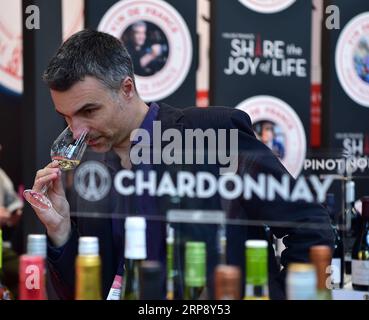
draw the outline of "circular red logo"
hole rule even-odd
[[[143,100],[152,101],[164,99],[178,89],[185,79],[189,71],[192,60],[192,40],[187,25],[177,10],[167,3],[161,0],[122,0],[113,5],[105,14],[99,24],[98,30],[109,33],[123,41],[132,58],[138,91]]]
[[[341,33],[336,48],[335,59],[337,75],[340,83],[342,87],[348,96],[357,103],[365,107],[369,107],[369,12],[365,12],[355,17],[349,21]]]
[[[285,102],[275,97],[274,96],[256,96],[245,100],[235,107],[246,112],[250,117],[253,124],[254,131],[259,140],[266,144],[280,160],[289,172],[296,178],[302,169],[306,153],[306,135],[301,120],[293,109]]]
[[[250,9],[260,13],[275,13],[284,10],[293,4],[296,0],[239,0],[241,3]]]

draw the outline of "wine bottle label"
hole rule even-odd
[[[205,285],[206,279],[206,248],[204,242],[186,242],[185,261],[185,285],[191,287],[201,287]]]
[[[352,262],[352,282],[353,284],[362,285],[369,285],[369,260],[357,260],[353,259]]]
[[[186,266],[185,281],[186,285],[192,287],[199,287],[204,286],[204,285],[206,281],[206,271],[205,264],[202,258],[197,260],[192,260],[189,264],[188,262]]]
[[[341,259],[337,258],[333,258],[332,260],[331,267],[332,274],[331,275],[331,280],[332,284],[339,284],[341,281]]]
[[[122,276],[118,275],[116,275],[114,279],[113,283],[111,287],[108,295],[107,300],[120,300],[121,296],[122,284]]]

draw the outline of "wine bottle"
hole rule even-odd
[[[369,291],[369,196],[366,196],[361,199],[362,203],[362,210],[360,231],[357,237],[353,246],[352,255],[352,286],[354,290]]]
[[[102,300],[101,281],[101,260],[99,254],[99,243],[97,237],[79,237],[78,255],[76,261],[76,291],[75,300]]]
[[[314,265],[316,270],[317,280],[317,295],[316,300],[332,300],[330,276],[330,268],[332,256],[332,251],[330,247],[325,245],[317,245],[310,248],[310,260]]]
[[[139,300],[159,300],[163,299],[160,288],[162,284],[161,278],[162,268],[160,262],[156,261],[142,261],[139,270]]]
[[[46,235],[42,234],[29,234],[27,238],[27,254],[20,257],[19,274],[19,300],[47,300],[46,283],[46,261],[45,261],[47,253]]]
[[[183,248],[183,237],[180,230],[177,223],[176,227],[173,226],[174,239],[173,246],[173,270],[172,274],[173,280],[173,300],[184,300],[184,288],[185,284],[184,275],[185,274],[184,269],[185,269],[184,260],[185,256]]]
[[[358,224],[359,214],[355,208],[355,181],[348,181],[345,185],[345,213],[343,222],[345,226],[344,238],[345,246],[345,272],[350,275],[351,274],[352,258],[352,252],[354,241],[357,236],[358,228]]]
[[[197,300],[201,298],[205,290],[206,284],[206,246],[205,242],[200,242],[188,241],[185,245],[185,281],[184,300]]]
[[[215,270],[215,300],[237,300],[241,299],[241,273],[240,268],[236,266],[226,265],[218,265]]]
[[[226,233],[226,229],[224,225],[222,225],[219,227],[218,236],[218,242],[219,250],[218,248],[219,254],[219,260],[220,264],[226,264],[226,248],[227,242]]]
[[[286,291],[288,300],[315,300],[317,296],[317,286],[316,271],[314,265],[307,263],[292,263],[288,265],[288,270],[286,280]]]
[[[332,288],[343,288],[344,284],[345,257],[343,238],[342,231],[338,229],[338,215],[339,211],[335,207],[335,195],[332,193],[327,193],[326,198],[326,207],[329,213],[330,217],[335,240],[334,241],[334,246],[332,262],[331,266],[332,272],[331,276]]]
[[[20,256],[19,265],[19,300],[46,300],[47,298],[45,282],[45,259],[41,256],[31,255],[27,255],[25,254]]]
[[[345,215],[346,229],[349,231],[353,231],[352,226],[352,222],[358,217],[358,213],[355,208],[355,182],[353,181],[347,181],[345,185]]]
[[[40,256],[46,259],[47,253],[47,244],[46,235],[44,234],[29,234],[27,238],[27,255]]]
[[[3,261],[2,256],[3,252],[2,237],[2,231],[0,227],[0,300],[13,300],[13,297],[11,293],[7,287],[3,284],[3,280],[2,263]]]
[[[147,255],[146,248],[146,220],[141,217],[127,217],[125,223],[125,268],[123,280],[122,292],[121,299],[126,300],[138,300],[140,296],[139,289],[139,269],[142,260],[146,259]],[[161,288],[157,288],[159,292]]]
[[[244,300],[269,300],[268,272],[268,242],[265,240],[248,240],[245,242],[246,258],[246,272],[245,289],[245,293]]]

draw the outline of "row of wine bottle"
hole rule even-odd
[[[326,197],[326,206],[330,214],[331,222],[335,237],[335,241],[331,269],[332,273],[331,278],[333,288],[343,288],[345,282],[345,274],[351,274],[352,287],[354,290],[369,291],[369,197],[367,196],[361,199],[362,206],[361,215],[355,210],[353,205],[346,207],[345,217],[339,215],[340,211],[335,208],[335,199],[334,194],[328,193]],[[346,186],[346,203],[352,203],[353,185],[349,183]],[[350,228],[347,229],[343,218],[348,221],[355,220],[354,224],[349,223]]]
[[[146,220],[141,217],[128,217],[125,222],[125,256],[124,276],[116,280],[109,295],[109,299],[176,299],[176,276],[180,271],[175,269],[174,260],[175,243],[172,229],[167,239],[167,296],[163,297],[160,289],[162,285],[162,265],[156,261],[146,261]],[[332,214],[332,223],[336,238],[336,243],[333,253],[328,246],[313,246],[310,251],[310,263],[293,263],[288,266],[286,284],[288,299],[331,299],[331,289],[343,284],[343,265],[344,253],[341,233],[336,224],[337,216]],[[245,245],[245,256],[246,262],[244,296],[241,298],[241,272],[239,267],[221,264],[216,267],[214,275],[215,279],[214,295],[215,299],[269,299],[268,280],[268,243],[264,240],[246,240]],[[46,235],[28,235],[27,254],[20,256],[19,277],[19,299],[47,299],[45,284]],[[76,286],[75,299],[80,300],[89,300],[102,299],[101,276],[101,264],[98,237],[80,237],[75,267],[76,273]],[[209,297],[206,290],[206,246],[204,242],[189,241],[185,243],[184,284],[184,299],[205,299]],[[354,289],[369,291],[369,197],[362,197],[362,206],[361,227],[352,250],[352,284]],[[0,282],[0,299],[11,299],[11,294]],[[327,195],[327,207],[332,213],[333,199],[332,195]],[[0,241],[0,253],[3,251]],[[2,259],[0,254],[0,272]]]

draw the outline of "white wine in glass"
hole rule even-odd
[[[51,159],[54,161],[58,161],[59,168],[64,171],[71,170],[78,166],[85,151],[87,146],[87,130],[84,130],[77,140],[73,138],[73,133],[68,126],[57,138],[52,145],[51,150]],[[52,207],[50,200],[46,197],[48,186],[47,184],[42,188],[41,192],[37,192],[31,189],[26,189],[23,193],[24,198],[33,206],[40,209],[48,209]]]

